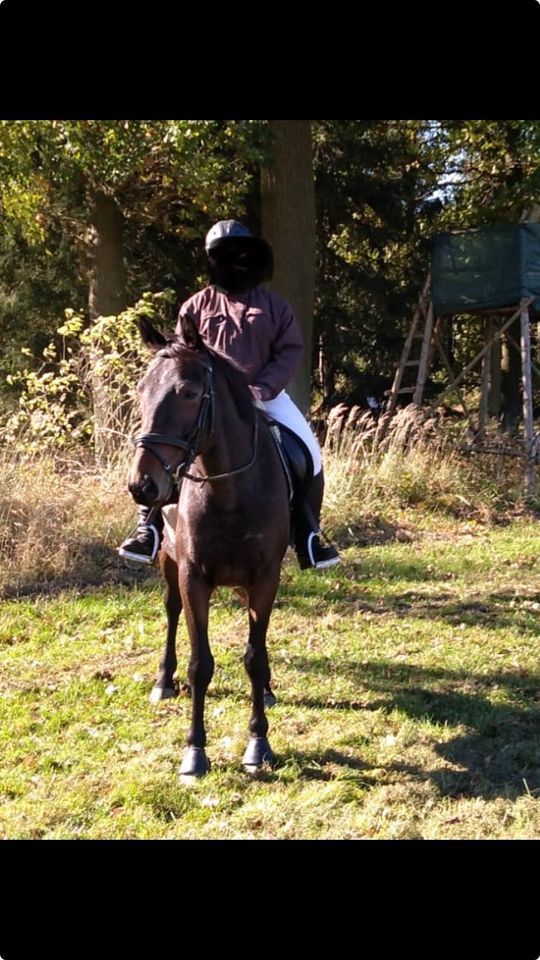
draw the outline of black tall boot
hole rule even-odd
[[[139,521],[135,535],[126,539],[118,549],[118,553],[122,557],[135,562],[147,564],[152,564],[156,557],[161,543],[164,523],[160,508],[153,508],[141,505],[139,509]]]
[[[340,563],[341,559],[337,551],[333,545],[324,546],[320,540],[321,529],[319,524],[324,492],[324,475],[322,469],[311,481],[301,493],[296,492],[293,513],[294,537],[295,549],[301,569],[314,568],[322,569]]]

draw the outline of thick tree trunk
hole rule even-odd
[[[123,234],[123,217],[114,199],[100,191],[95,190],[90,192],[90,229],[89,233],[91,261],[89,293],[89,311],[92,321],[102,316],[115,316],[126,308],[126,275],[124,261]],[[116,419],[117,398],[111,397],[100,371],[97,355],[95,364],[91,358],[91,372],[94,430],[94,449],[97,463],[104,462],[118,445],[117,432],[121,426]]]
[[[116,315],[126,307],[126,276],[124,262],[123,233],[123,217],[114,199],[100,191],[93,190],[90,196],[90,225],[91,265],[89,297],[89,309],[91,320],[101,316]]]
[[[304,339],[304,358],[302,366],[289,388],[292,397],[304,413],[309,412],[312,364],[316,245],[316,225],[311,128],[310,121],[269,121],[273,140],[274,166],[261,170],[262,233],[273,247],[275,264],[272,287],[290,303],[299,321]]]

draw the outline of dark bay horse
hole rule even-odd
[[[249,637],[243,658],[252,688],[251,736],[242,763],[251,771],[274,758],[267,738],[268,724],[265,714],[265,688],[268,692],[270,675],[266,643],[267,629],[280,578],[281,563],[289,541],[290,523],[287,483],[265,416],[255,407],[243,374],[228,360],[205,345],[193,320],[184,318],[180,337],[166,338],[144,319],[140,323],[142,338],[155,355],[138,386],[142,415],[142,429],[129,477],[129,488],[136,502],[155,507],[172,501],[175,487],[181,480],[174,547],[166,536],[159,556],[165,583],[165,602],[168,625],[166,647],[152,696],[154,701],[174,694],[173,675],[177,666],[175,643],[178,619],[184,609],[191,647],[188,675],[192,697],[192,714],[186,751],[180,770],[183,779],[208,772],[204,718],[205,695],[215,668],[208,637],[209,604],[212,592],[219,585],[241,588],[247,598]]]

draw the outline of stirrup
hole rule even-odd
[[[341,563],[341,558],[335,548],[331,545],[328,547],[322,547],[319,540],[320,532],[310,532],[307,542],[307,553],[312,567],[318,569],[324,569]],[[319,541],[319,547],[324,552],[328,555],[318,560],[315,557],[314,548],[317,544],[314,541]]]
[[[145,525],[144,529],[152,532],[153,536],[153,543],[150,554],[132,552],[130,549],[126,549],[122,544],[117,550],[118,554],[125,559],[131,560],[140,563],[151,565],[154,561],[157,555],[160,545],[161,537],[156,527],[152,524]],[[137,536],[133,538],[128,538],[128,541],[132,539],[137,540]],[[140,526],[137,530],[141,530]]]

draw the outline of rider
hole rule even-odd
[[[279,295],[262,284],[272,276],[273,260],[271,246],[264,240],[255,236],[242,224],[234,219],[215,223],[206,236],[205,246],[210,268],[211,284],[191,297],[181,307],[176,331],[180,332],[180,320],[186,313],[196,320],[201,335],[206,342],[237,363],[246,373],[254,400],[265,408],[272,418],[299,436],[310,452],[313,463],[313,476],[301,493],[296,492],[293,514],[295,548],[301,568],[325,568],[341,562],[334,546],[321,544],[319,523],[324,489],[324,479],[320,447],[308,424],[285,390],[302,361],[303,343],[299,325],[289,305]],[[149,526],[146,522],[150,507],[140,506],[137,533],[118,548],[121,556],[143,563],[152,563],[159,548],[163,524],[160,512]]]

